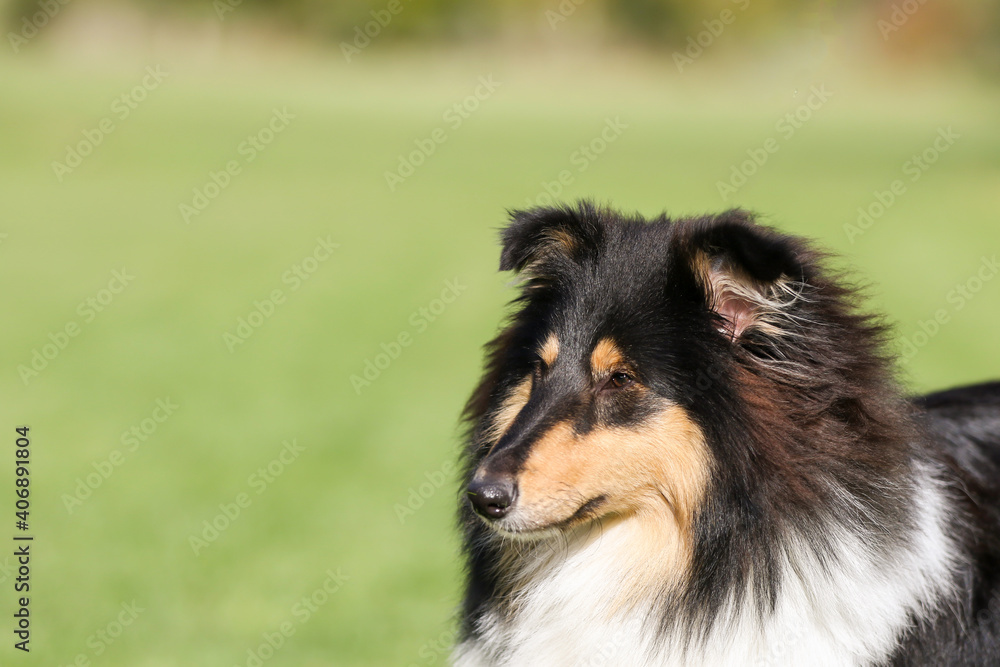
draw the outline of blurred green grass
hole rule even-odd
[[[967,78],[895,79],[888,86],[870,74],[832,72],[823,80],[836,94],[755,174],[732,201],[721,202],[716,185],[804,99],[788,81],[735,71],[682,79],[666,65],[534,64],[529,60],[367,59],[351,67],[320,57],[300,62],[237,61],[200,67],[182,59],[164,64],[171,75],[70,174],[58,183],[50,164],[110,112],[111,101],[137,84],[146,63],[103,65],[36,58],[0,61],[0,201],[4,203],[0,265],[5,292],[0,397],[6,429],[28,423],[34,440],[34,646],[28,664],[70,664],[78,654],[107,665],[247,665],[248,653],[287,620],[297,629],[266,665],[401,665],[442,663],[435,643],[451,629],[460,581],[451,478],[402,523],[395,507],[454,458],[460,437],[457,415],[478,374],[481,344],[492,335],[511,291],[497,267],[495,233],[505,210],[536,199],[562,170],[574,170],[573,152],[599,135],[606,119],[619,117],[629,128],[564,191],[565,198],[588,196],[649,214],[715,211],[736,203],[759,211],[774,225],[814,237],[871,283],[872,307],[885,310],[907,337],[947,302],[948,291],[974,274],[982,258],[1000,251],[1000,97],[996,88]],[[954,316],[905,367],[914,392],[1000,376],[995,333],[1000,327],[1000,281],[994,281]],[[843,229],[945,125],[962,136],[863,237],[850,244]],[[267,122],[274,108],[286,108],[297,117],[202,213],[186,225],[177,210]],[[473,92],[478,76],[492,73],[503,84],[393,193],[383,174],[442,122],[443,111]],[[181,406],[78,509],[68,514],[61,499],[117,448],[123,432],[150,416],[159,397]],[[16,370],[70,320],[82,322],[77,305],[99,292],[122,266],[136,279],[26,386]],[[222,337],[277,287],[288,297],[269,320],[231,354]],[[197,557],[188,539],[244,491],[253,503]],[[414,341],[359,395],[349,380],[403,331]],[[306,451],[257,496],[247,478],[278,455],[285,439],[295,439]],[[327,236],[340,247],[294,292],[281,277]],[[89,638],[114,620],[122,603],[134,600],[145,610],[99,657]],[[304,624],[292,609],[338,569],[350,579]],[[410,316],[432,305],[450,279],[467,287],[423,332]],[[16,659],[6,642],[2,662]],[[12,488],[8,466],[0,484]]]

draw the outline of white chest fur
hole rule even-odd
[[[862,667],[886,659],[915,618],[927,616],[948,594],[955,564],[953,545],[945,532],[946,499],[937,482],[924,470],[914,499],[912,536],[887,561],[854,533],[832,524],[834,549],[822,567],[810,547],[789,537],[782,586],[775,611],[763,619],[751,600],[732,607],[704,641],[687,645],[692,630],[677,623],[662,630],[659,619],[645,618],[642,609],[654,609],[654,600],[639,601],[631,610],[613,608],[623,588],[635,588],[629,568],[622,568],[624,554],[648,552],[648,536],[623,521],[598,534],[565,542],[551,556],[538,559],[518,598],[513,621],[488,616],[482,620],[480,638],[457,646],[453,659],[455,667],[560,667],[564,666],[693,667]]]

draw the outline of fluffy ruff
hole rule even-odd
[[[660,666],[997,666],[1000,660],[1000,383],[960,389],[912,400],[903,398],[884,349],[888,332],[879,319],[860,312],[858,290],[825,268],[825,258],[803,241],[758,225],[741,210],[704,218],[648,221],[583,204],[515,213],[504,235],[500,269],[517,271],[523,280],[509,321],[487,350],[486,373],[465,409],[470,425],[460,512],[467,576],[460,640],[452,658],[456,667],[597,665]]]

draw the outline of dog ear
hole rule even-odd
[[[596,248],[602,231],[598,223],[599,214],[591,204],[583,202],[575,209],[567,207],[541,207],[527,210],[511,212],[511,222],[502,233],[501,271],[515,270],[522,271],[530,266],[537,267],[541,264],[562,260],[573,260],[589,249]]]
[[[756,224],[751,214],[740,210],[732,210],[715,217],[693,220],[684,226],[682,236],[685,254],[696,279],[704,291],[707,304],[719,319],[719,329],[733,340],[739,340],[751,327],[772,334],[781,334],[780,325],[788,306],[799,297],[806,278],[805,249],[799,241]]]

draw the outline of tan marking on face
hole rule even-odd
[[[491,445],[495,445],[510,427],[530,397],[533,382],[531,376],[525,376],[503,400],[486,433],[486,439]],[[547,366],[551,366],[559,355],[559,341],[555,334],[550,334],[538,351],[539,356]]]
[[[608,374],[623,367],[626,362],[624,355],[614,341],[609,338],[602,338],[596,345],[592,351],[590,360],[592,373],[596,376],[600,376]]]
[[[664,400],[663,409],[645,424],[635,429],[620,427],[598,428],[582,436],[576,435],[569,423],[563,422],[554,426],[532,447],[518,480],[519,504],[539,524],[558,522],[571,516],[583,501],[602,495],[608,497],[601,511],[625,512],[638,511],[651,502],[660,510],[665,500],[679,521],[689,523],[700,500],[708,477],[709,455],[702,432],[682,408]],[[534,505],[552,508],[547,511],[533,511]]]
[[[488,429],[485,439],[491,444],[496,444],[510,427],[523,407],[527,402],[530,396],[532,384],[532,379],[529,375],[519,382],[503,400]]]
[[[640,568],[644,560],[669,559],[657,566],[656,572],[663,576],[665,568],[678,575],[689,565],[693,547],[693,519],[702,501],[709,478],[711,457],[702,432],[682,408],[664,400],[661,412],[643,425],[634,429],[618,427],[597,429],[585,435],[577,436],[568,422],[557,424],[533,446],[518,478],[517,514],[527,530],[565,522],[587,501],[600,496],[606,497],[596,514],[609,520],[638,521],[635,530],[649,531],[650,553],[622,555]]]
[[[557,359],[559,352],[559,341],[556,335],[554,333],[549,335],[538,352],[540,357],[547,367],[551,367]]]

